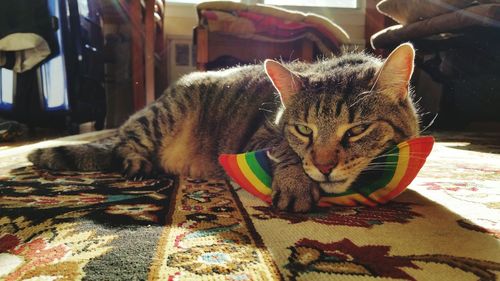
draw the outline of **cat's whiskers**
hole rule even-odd
[[[434,123],[438,116],[438,113],[436,113],[432,120],[429,123],[426,127],[423,127],[425,128],[421,130],[420,133],[423,133],[424,132],[431,127]]]
[[[259,108],[259,111],[269,112],[270,113],[274,113],[274,111],[267,109],[263,108]]]
[[[369,174],[375,172],[390,172],[394,170],[392,169],[374,169],[372,170],[364,170],[358,174],[360,175],[364,175]]]
[[[366,167],[365,170],[367,169],[378,168],[383,168],[394,167],[398,166],[395,164],[391,164],[393,165],[386,165],[374,166]]]
[[[389,154],[377,156],[372,159],[372,161],[377,159],[386,158],[392,156],[398,156],[398,159],[410,159],[408,158],[417,159],[426,159],[428,154],[426,153],[411,153],[411,155],[405,156],[407,155],[403,155],[396,153],[392,154]],[[418,156],[421,155],[423,156]]]
[[[365,92],[361,92],[358,96],[358,99],[353,103],[349,105],[349,108],[353,108],[357,104],[361,102],[368,97],[369,97],[372,92],[370,91],[363,91]]]
[[[372,163],[371,163],[366,166],[378,166],[383,165],[396,164],[399,162],[395,161],[390,161],[388,162]]]

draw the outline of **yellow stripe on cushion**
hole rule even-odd
[[[401,180],[405,174],[407,170],[410,152],[410,146],[405,142],[406,145],[399,146],[399,153],[397,166],[393,176],[390,182],[385,187],[374,192],[369,195],[370,198],[380,203],[380,199],[383,198],[385,202],[388,199],[383,197],[389,193],[398,186]]]
[[[357,203],[361,203],[364,205],[370,206],[374,206],[377,204],[362,195],[358,193],[354,193],[356,194],[351,194],[343,196],[335,197],[321,197],[319,203],[321,205],[325,206],[335,204],[333,205],[355,206],[360,205]]]
[[[253,172],[249,166],[246,160],[245,154],[238,154],[237,157],[237,162],[242,172],[247,179],[257,190],[263,194],[268,195],[272,194],[272,190],[265,185],[265,184],[261,182]]]

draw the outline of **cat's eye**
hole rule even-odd
[[[312,133],[312,129],[304,125],[296,124],[295,127],[296,131],[302,135],[306,136],[310,136]]]
[[[362,125],[358,125],[351,128],[346,132],[346,135],[348,138],[353,137],[360,135],[364,132],[365,132],[367,128],[368,128],[370,124],[360,124]]]

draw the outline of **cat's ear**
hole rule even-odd
[[[413,47],[410,43],[404,43],[396,48],[388,57],[379,71],[377,77],[374,87],[381,92],[399,100],[405,99],[408,94],[408,89],[410,80],[414,67],[414,63],[415,51]]]
[[[301,78],[297,75],[278,62],[273,60],[268,59],[264,63],[265,70],[270,79],[277,90],[279,92],[282,104],[286,107],[289,102],[291,97],[296,94],[301,90],[302,86],[302,82]]]

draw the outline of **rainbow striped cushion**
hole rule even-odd
[[[433,147],[434,141],[433,137],[426,136],[405,141],[390,149],[384,153],[385,157],[377,160],[377,163],[388,163],[378,175],[377,179],[370,182],[362,184],[358,182],[347,191],[339,194],[327,193],[323,193],[318,206],[341,205],[351,206],[362,205],[374,206],[378,204],[383,204],[394,198],[404,191],[417,175],[424,164]],[[219,162],[230,178],[244,189],[261,199],[269,203],[271,202],[272,187],[271,168],[270,161],[267,155],[267,149],[239,154],[223,154],[219,156]],[[389,163],[397,163],[395,166]]]

